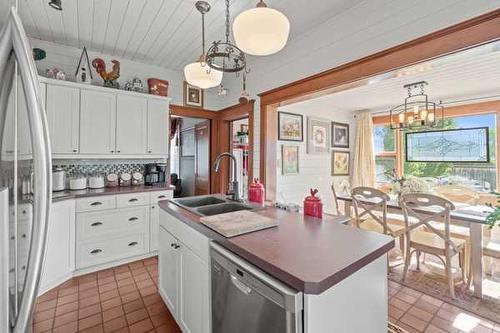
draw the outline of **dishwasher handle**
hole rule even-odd
[[[230,274],[231,281],[233,285],[239,289],[240,291],[246,295],[248,295],[251,293],[252,289],[242,282],[236,277],[234,275]]]

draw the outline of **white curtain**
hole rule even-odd
[[[356,114],[357,125],[355,143],[354,161],[352,171],[353,169],[352,178],[352,187],[362,186],[375,187],[376,173],[373,139],[373,125],[372,116],[369,111],[364,111]]]

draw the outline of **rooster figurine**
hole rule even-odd
[[[115,88],[119,89],[119,85],[116,81],[120,75],[120,62],[116,60],[112,60],[113,66],[111,72],[106,72],[106,64],[101,58],[97,58],[92,61],[92,65],[96,70],[103,80],[104,82],[102,86]]]

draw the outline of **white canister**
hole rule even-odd
[[[84,174],[76,173],[78,174],[73,174],[69,179],[69,186],[70,190],[82,190],[87,188],[87,179]]]
[[[90,175],[88,179],[88,187],[92,189],[97,189],[104,188],[105,186],[105,182],[104,175],[99,173],[95,173],[91,175]]]

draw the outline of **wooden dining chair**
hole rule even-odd
[[[377,189],[369,187],[357,187],[352,190],[352,200],[354,208],[355,218],[355,225],[361,229],[386,234],[399,239],[400,244],[404,244],[405,229],[403,225],[395,224],[388,222],[387,203],[391,198],[385,193]]]
[[[454,280],[452,273],[451,260],[455,255],[459,255],[459,260],[462,276],[462,280],[467,283],[465,275],[466,258],[465,253],[466,245],[466,241],[458,238],[454,238],[450,236],[450,211],[456,208],[453,203],[446,199],[435,195],[420,193],[404,194],[400,201],[404,216],[405,224],[406,246],[405,253],[405,262],[403,274],[403,282],[406,278],[411,260],[412,253],[416,253],[417,257],[417,270],[420,270],[420,256],[422,252],[437,257],[444,264],[446,276],[452,298],[455,298]],[[444,230],[437,230],[431,222],[440,222],[444,224]]]

